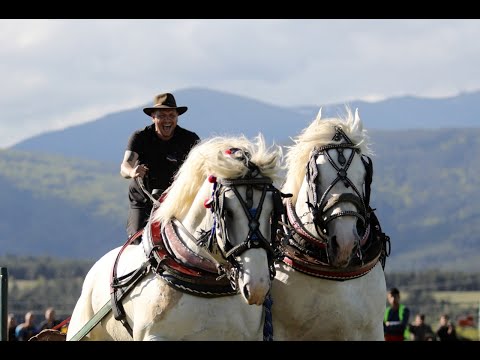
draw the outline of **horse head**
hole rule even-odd
[[[351,264],[351,260],[362,256],[361,247],[369,236],[369,207],[370,185],[372,174],[372,166],[369,156],[370,152],[367,134],[356,111],[354,116],[348,107],[346,118],[331,118],[321,119],[321,109],[316,119],[294,139],[294,145],[290,146],[286,155],[288,171],[282,191],[294,194],[287,204],[288,216],[297,233],[301,235],[298,245],[315,255],[323,248],[324,257],[323,261],[334,267],[345,268]]]
[[[204,140],[193,149],[177,173],[165,199],[155,214],[156,219],[165,224],[173,218],[181,224],[180,231],[184,233],[190,248],[216,265],[220,277],[228,277],[233,290],[240,293],[248,304],[262,305],[270,289],[271,282],[275,275],[273,238],[275,233],[271,216],[278,217],[283,208],[278,189],[272,184],[279,180],[280,162],[283,153],[279,145],[266,149],[264,137],[259,135],[252,142],[244,137],[216,137]]]
[[[385,311],[386,283],[381,261],[388,238],[381,230],[379,223],[369,204],[372,175],[372,164],[368,156],[370,152],[367,136],[357,113],[353,115],[347,107],[347,115],[344,119],[336,118],[321,119],[321,114],[293,140],[293,144],[287,147],[286,158],[287,174],[281,191],[293,195],[283,201],[287,212],[280,223],[277,239],[283,258],[277,264],[277,274],[271,289],[271,295],[275,303],[271,310],[275,326],[275,340],[325,340],[329,341],[350,340],[384,340],[382,320]]]

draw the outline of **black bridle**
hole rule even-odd
[[[231,264],[231,268],[224,268],[223,272],[230,279],[232,287],[236,289],[241,266],[236,259],[246,250],[254,248],[263,248],[267,253],[270,275],[270,279],[274,278],[276,274],[274,263],[279,255],[275,239],[278,221],[284,212],[280,191],[274,186],[271,178],[260,176],[258,166],[250,161],[249,153],[239,149],[230,149],[231,152],[242,152],[241,156],[235,157],[245,163],[249,170],[244,177],[237,179],[215,179],[210,203],[214,218],[214,224],[211,231],[208,235],[208,240],[202,242],[211,249],[215,240],[217,245],[226,261]],[[240,203],[248,220],[249,231],[245,240],[237,245],[231,244],[225,222],[228,215],[224,206],[225,195],[228,190],[233,191]],[[273,211],[271,215],[271,232],[269,240],[260,232],[260,224],[259,220],[267,192],[272,192],[274,202]],[[263,191],[256,208],[253,203],[253,188]],[[238,186],[246,186],[245,200],[238,190]]]
[[[307,170],[306,174],[308,186],[307,199],[307,204],[313,216],[313,222],[319,235],[327,239],[328,233],[327,226],[329,222],[339,217],[346,216],[356,216],[361,223],[360,225],[365,229],[369,223],[369,215],[368,208],[369,204],[370,184],[367,185],[368,189],[368,198],[362,194],[348,176],[348,170],[355,155],[360,155],[362,160],[366,168],[367,177],[371,179],[372,174],[368,172],[371,167],[371,161],[368,156],[360,154],[360,148],[356,147],[340,127],[335,127],[336,132],[332,140],[339,141],[343,139],[345,142],[321,146],[313,150],[307,165]],[[320,199],[317,197],[320,187],[317,164],[316,162],[319,155],[324,155],[331,165],[337,172],[337,176],[323,193]],[[341,181],[347,189],[351,187],[355,193],[346,193],[340,194],[337,198],[327,200],[328,195],[336,184]],[[343,210],[333,215],[326,215],[332,207],[343,202],[349,202],[355,206],[356,211]],[[329,150],[336,150],[337,154],[337,161],[334,160]],[[344,154],[344,149],[348,149],[352,150],[347,160]]]

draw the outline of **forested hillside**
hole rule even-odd
[[[127,197],[127,183],[119,174],[119,167],[112,164],[24,152],[0,151],[0,214],[0,229],[2,234],[0,238],[1,254],[40,255],[81,259],[94,259],[116,246],[121,246],[126,239],[123,226],[128,206]]]
[[[396,272],[434,269],[471,272],[480,270],[480,180],[480,129],[441,129],[437,130],[371,131],[371,138],[375,154],[372,158],[374,169],[372,188],[372,202],[383,229],[391,238],[392,250],[385,269]],[[8,150],[2,150],[0,154],[0,228],[1,232],[0,245],[3,254],[24,255],[48,255],[53,257],[92,260],[97,259],[112,248],[123,245],[126,239],[124,227],[128,208],[127,197],[128,182],[119,176],[119,164],[115,164]]]

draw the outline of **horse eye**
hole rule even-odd
[[[224,216],[231,219],[232,217],[233,219],[233,212],[231,210],[227,209],[225,209],[224,212]]]

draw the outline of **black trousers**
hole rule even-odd
[[[126,229],[128,237],[129,238],[135,234],[138,231],[144,228],[148,221],[152,207],[146,207],[142,208],[129,208]],[[139,244],[141,240],[141,237],[135,240],[134,244]]]

